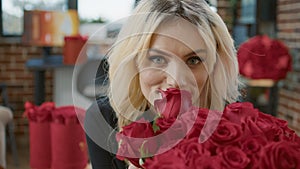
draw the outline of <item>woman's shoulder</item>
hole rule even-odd
[[[103,109],[105,110],[112,111],[114,112],[110,104],[109,99],[107,96],[99,96],[101,97],[97,97],[96,102],[99,109]]]

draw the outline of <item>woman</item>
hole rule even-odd
[[[94,105],[88,110],[85,125],[87,131],[89,151],[93,168],[113,168],[113,166],[121,168],[126,168],[125,164],[113,158],[117,148],[114,138],[114,126],[119,129],[133,121],[143,116],[149,119],[155,115],[156,113],[153,107],[155,100],[161,98],[160,90],[165,90],[169,88],[177,88],[186,90],[192,93],[192,97],[193,105],[216,110],[223,110],[226,103],[234,102],[239,95],[238,88],[239,83],[238,78],[238,67],[233,42],[229,33],[222,19],[214,12],[209,7],[204,0],[142,0],[122,28],[116,42],[108,54],[110,89],[108,94],[108,98],[101,98],[97,100],[97,105]],[[105,119],[110,125],[103,125]],[[106,139],[102,139],[106,136],[110,138],[108,143]]]

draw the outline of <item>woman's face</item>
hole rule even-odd
[[[145,52],[147,53],[145,58],[143,58],[142,62],[139,66],[139,78],[141,90],[148,102],[153,105],[154,100],[161,98],[160,90],[165,90],[168,88],[177,88],[186,90],[192,93],[193,104],[199,104],[201,101],[200,95],[203,90],[204,85],[208,79],[208,75],[207,68],[205,63],[207,55],[206,47],[203,39],[199,34],[196,28],[189,23],[183,20],[172,21],[159,27],[153,36],[151,40],[150,48]]]

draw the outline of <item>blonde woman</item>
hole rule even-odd
[[[177,88],[186,90],[192,93],[192,97],[193,105],[216,110],[223,110],[226,103],[235,102],[239,95],[238,88],[239,83],[238,78],[238,64],[232,39],[222,19],[213,11],[210,8],[204,0],[142,0],[123,26],[116,42],[112,47],[108,55],[109,74],[110,86],[109,91],[106,97],[98,99],[96,104],[88,110],[85,125],[87,132],[88,147],[93,169],[114,168],[127,168],[126,164],[115,159],[115,154],[117,147],[117,143],[107,142],[107,140],[113,140],[114,136],[113,127],[120,129],[143,116],[149,119],[155,115],[155,111],[153,105],[155,100],[161,98],[160,90],[166,90],[169,88]],[[110,124],[105,126],[100,119],[103,119]]]

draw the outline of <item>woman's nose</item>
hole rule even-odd
[[[179,88],[185,85],[186,81],[186,79],[185,79],[187,75],[184,67],[179,63],[175,63],[168,66],[165,73],[166,73],[166,82],[169,88],[170,87]]]
[[[170,87],[175,88],[179,88],[179,85],[176,79],[175,78],[170,75],[168,75],[167,78],[166,82],[167,80],[167,86]]]

